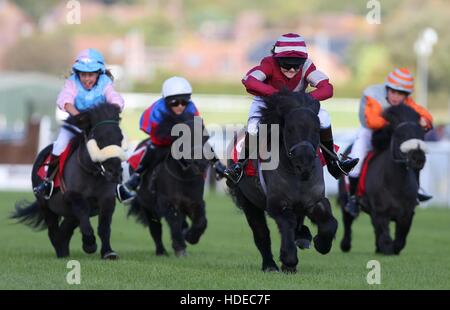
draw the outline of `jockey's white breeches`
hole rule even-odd
[[[258,132],[258,126],[260,122],[261,116],[261,110],[265,107],[265,103],[261,97],[255,96],[251,105],[250,110],[248,116],[247,131],[252,135],[256,135]],[[331,119],[329,114],[324,108],[320,108],[318,115],[320,121],[320,125],[321,129],[325,129],[331,127]]]
[[[359,158],[358,164],[349,172],[349,176],[355,178],[359,177],[363,164],[364,160],[368,153],[372,148],[371,142],[372,134],[372,130],[365,127],[360,127],[357,134],[357,137],[354,143],[351,151],[349,156],[353,158]]]
[[[75,126],[74,126],[66,124],[62,127],[61,126],[58,136],[56,140],[53,144],[53,147],[52,154],[59,157],[66,148],[70,141],[75,135],[74,133],[64,127],[65,126],[69,126],[75,130],[76,131],[81,132],[81,130]]]

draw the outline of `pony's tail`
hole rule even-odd
[[[132,216],[136,218],[136,222],[137,222],[145,226],[149,226],[149,220],[146,211],[141,205],[138,201],[139,197],[135,197],[137,198],[133,199],[127,213],[127,217],[128,217]]]
[[[11,214],[9,218],[17,220],[17,223],[22,223],[36,230],[42,230],[48,227],[46,223],[43,209],[39,201],[37,200],[32,203],[25,201],[20,201],[15,204],[15,211]]]

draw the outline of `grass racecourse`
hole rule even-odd
[[[206,194],[208,227],[198,246],[188,246],[188,257],[176,258],[171,250],[167,224],[164,231],[165,244],[170,253],[170,257],[155,257],[153,243],[146,228],[125,217],[124,207],[118,203],[114,216],[112,230],[112,247],[120,254],[120,261],[101,261],[98,252],[89,256],[81,251],[81,235],[76,229],[71,245],[71,259],[79,260],[81,267],[81,285],[69,285],[66,281],[66,275],[70,270],[65,266],[70,259],[56,259],[45,231],[35,232],[23,225],[17,225],[6,218],[12,210],[16,200],[33,198],[31,193],[16,193],[0,192],[0,289],[181,289],[185,290],[206,289],[253,289],[264,290],[317,289],[450,289],[450,210],[434,208],[417,210],[405,250],[399,256],[387,257],[374,254],[374,235],[368,216],[363,214],[354,225],[354,241],[351,253],[342,253],[338,246],[343,232],[340,227],[331,253],[324,256],[311,249],[299,253],[299,270],[297,274],[272,273],[267,275],[260,271],[261,261],[243,214],[234,206],[228,196]],[[369,270],[366,263],[371,260],[379,260],[381,267],[381,285],[368,285],[366,279]],[[270,220],[274,257],[278,261],[280,239],[274,221]],[[339,221],[341,216],[338,208],[333,208],[334,213]],[[96,226],[96,218],[91,221]]]

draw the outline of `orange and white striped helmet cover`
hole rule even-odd
[[[407,68],[396,68],[395,70],[390,73],[389,74],[386,79],[385,85],[390,88],[410,94],[413,92],[414,88],[414,78],[411,73]]]

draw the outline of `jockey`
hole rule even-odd
[[[159,163],[163,161],[166,153],[158,151],[169,146],[173,143],[171,137],[158,137],[155,133],[166,115],[171,114],[180,115],[184,113],[188,113],[195,116],[199,116],[199,113],[193,101],[191,100],[192,88],[190,84],[185,78],[175,76],[168,79],[163,83],[162,90],[162,97],[155,102],[142,113],[140,121],[140,129],[150,135],[150,141],[141,160],[139,165],[128,181],[117,186],[117,196],[120,202],[126,203],[130,201],[135,197],[135,193],[131,192],[136,190],[140,182],[140,176],[146,171],[152,171]],[[223,176],[223,172],[225,168],[215,156],[212,163],[218,175]]]
[[[248,135],[257,135],[261,114],[261,109],[266,106],[261,96],[269,96],[283,89],[287,89],[291,91],[305,91],[308,85],[316,88],[308,94],[316,100],[325,100],[333,96],[333,87],[325,74],[318,70],[308,56],[304,39],[299,34],[288,33],[279,37],[272,49],[272,56],[264,57],[260,64],[249,71],[242,81],[247,91],[255,96],[251,105],[248,117],[248,124],[246,140],[250,140]],[[330,174],[337,179],[343,174],[347,174],[357,163],[358,159],[340,161],[335,153],[330,117],[326,109],[320,108],[318,116],[320,120],[320,129],[321,148],[326,149],[323,153]],[[245,156],[234,165],[225,170],[225,175],[235,184],[239,182],[243,173],[243,166],[249,156],[248,144],[246,144]]]
[[[382,116],[383,111],[392,105],[406,104],[415,110],[420,116],[420,125],[426,130],[431,129],[433,119],[429,112],[414,101],[411,96],[413,89],[414,78],[408,69],[404,68],[397,68],[388,75],[384,84],[373,85],[364,90],[363,95],[360,102],[359,117],[361,125],[351,151],[350,156],[362,159],[349,174],[349,200],[345,208],[352,216],[357,217],[359,210],[357,201],[355,196],[360,173],[363,164],[363,160],[372,147],[371,143],[372,131],[380,129],[387,125],[387,121]],[[433,198],[427,194],[418,192],[418,201],[425,201]]]
[[[72,72],[70,77],[66,79],[65,84],[58,96],[57,101],[58,108],[74,116],[96,105],[103,103],[115,104],[123,110],[124,101],[120,94],[117,93],[113,87],[112,82],[113,78],[111,74],[105,67],[105,62],[101,53],[94,49],[87,49],[80,52],[75,61],[72,67]],[[53,145],[52,151],[47,171],[47,175],[43,182],[33,189],[35,194],[46,199],[51,197],[53,190],[53,175],[59,163],[59,157],[66,148],[71,139],[75,136],[74,132],[82,132],[77,126],[65,124],[60,130],[57,138]],[[71,130],[67,129],[71,126]]]

